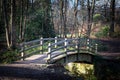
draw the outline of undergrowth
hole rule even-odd
[[[0,53],[0,63],[6,64],[7,63],[12,63],[12,62],[17,60],[18,58],[18,51],[16,50],[12,51],[14,50],[7,50],[7,51]]]

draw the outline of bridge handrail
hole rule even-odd
[[[48,55],[51,56],[51,52],[52,53],[56,51],[60,51],[58,50],[64,49],[68,47],[75,46],[77,44],[67,44],[69,45],[64,46],[66,45],[61,46],[57,48],[49,49],[51,51],[48,51]],[[65,41],[67,41],[67,43],[73,40],[78,40],[76,39],[68,39],[60,41],[57,43],[50,44],[49,42],[48,48],[51,48],[55,46],[56,45],[63,44],[64,43],[65,45]],[[63,51],[62,50],[61,54],[55,55],[55,56],[50,58],[55,58],[53,57],[57,56],[61,55],[63,53],[69,52],[77,50],[78,49],[70,50],[67,49],[67,51]]]
[[[27,51],[27,50],[38,47],[39,46],[41,45],[39,44],[36,45],[28,47],[30,48],[25,48],[24,51]],[[24,50],[22,50],[18,51],[21,52]]]
[[[55,45],[64,44],[66,41],[68,43],[73,40],[78,40],[76,39],[65,39],[67,40],[63,40],[56,43],[50,44],[48,45],[48,49],[50,47],[54,47]],[[66,46],[75,46],[75,44],[69,44]]]
[[[56,43],[51,44],[50,47],[52,47],[56,45],[58,45],[64,43],[65,40],[61,40],[63,41],[60,41]]]
[[[26,55],[33,54],[36,52],[38,52],[45,53],[43,51],[43,46],[46,45],[47,47],[46,43],[48,43],[45,41],[52,41],[56,42],[62,40],[62,38],[56,38],[58,37],[52,38],[44,38],[40,37],[42,38],[38,39],[26,42],[22,42],[20,45],[20,49],[19,53],[21,53],[21,58],[25,57]],[[34,51],[28,54],[26,53],[25,52],[30,50],[34,48],[40,47],[41,45],[42,49],[37,51]],[[44,50],[48,50],[48,48],[44,49]],[[23,58],[22,60],[24,60]]]
[[[65,40],[60,41],[56,43],[50,44],[49,42],[48,49],[48,61],[49,61],[53,58],[55,58],[50,56],[52,56],[51,52],[52,53],[56,51],[60,51],[58,50],[63,49],[65,50],[61,52],[63,53],[56,55],[54,56],[58,56],[64,53],[65,54],[67,55],[68,54],[66,53],[71,51],[67,49],[68,47],[73,46],[75,47],[76,44],[72,45],[74,44],[68,44],[68,43],[73,41],[74,40],[79,40],[77,39],[69,39],[65,38]],[[52,49],[50,49],[56,45],[60,45],[58,44],[65,44],[59,48]],[[75,50],[76,50],[76,49],[75,48]],[[72,49],[72,51],[73,51],[73,50]]]
[[[50,57],[53,55],[50,53],[56,52],[54,51],[62,50],[61,54],[58,55],[58,56],[64,53],[67,57],[67,53],[70,52],[75,51],[80,49],[80,47],[85,47],[83,46],[87,47],[88,50],[92,52],[94,49],[94,52],[97,52],[97,45],[91,45],[90,40],[86,41],[88,39],[80,38],[81,39],[75,38],[68,38],[62,39],[64,38],[60,38],[54,37],[56,38],[42,38],[35,40],[27,42],[24,42],[20,44],[21,48],[21,49],[20,51],[22,60],[24,60],[24,58],[32,54],[39,53],[37,52],[44,53],[43,50],[45,50],[43,49],[48,50],[48,58],[51,59],[55,57]],[[38,48],[37,47],[39,48],[40,46],[40,49],[36,51],[33,51],[26,55],[25,51],[26,52],[34,48]],[[45,45],[46,45],[44,49],[43,46]],[[52,42],[53,43],[48,43],[48,42]],[[81,42],[81,44],[78,43]],[[47,45],[48,44],[50,45]],[[94,46],[96,47],[93,47]]]
[[[78,40],[77,41],[81,39],[66,39],[57,43],[49,44],[49,47],[48,45],[50,51],[48,51],[48,62],[53,58],[58,56],[64,53],[67,57],[67,52],[69,52],[73,51],[73,50],[69,50],[68,47],[73,46],[76,48],[74,50],[79,50],[74,46],[76,45],[78,47],[80,45],[76,44],[68,44],[70,42],[74,40]],[[97,45],[95,44],[96,45],[90,44],[90,40],[88,38],[85,45],[81,45],[84,46],[86,46],[86,49],[84,50],[95,53],[97,52]],[[51,53],[52,53],[56,51],[60,50],[61,49],[65,49],[65,51],[64,51],[60,54],[54,56],[53,57]],[[51,48],[55,45],[58,44],[56,45],[60,44],[63,43],[67,45],[63,45],[62,47],[54,49],[50,49]]]
[[[61,46],[61,47],[54,49],[53,49],[49,52],[48,50],[48,55],[50,52],[50,54],[54,52],[65,48],[67,46]]]
[[[42,38],[38,39],[26,42],[21,43],[20,45],[24,44],[25,45],[26,45],[38,42],[42,41],[46,41],[50,40],[48,41],[57,40],[64,40],[61,38],[56,38],[58,37],[52,38],[44,38],[40,37]]]

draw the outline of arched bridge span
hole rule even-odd
[[[39,54],[43,54],[41,55],[45,54],[46,56],[45,60],[47,60],[44,62],[49,63],[65,63],[77,61],[83,61],[87,62],[92,63],[93,59],[93,57],[97,52],[97,44],[95,44],[95,43],[92,39],[84,38],[68,38],[62,39],[64,38],[59,38],[55,37],[57,38],[41,38],[38,40],[31,41],[29,42],[25,42],[21,44],[21,51],[20,49],[21,57],[19,57],[23,60],[25,60],[25,58],[30,56],[32,55]]]
[[[94,60],[93,61],[94,57],[94,54],[93,54],[86,52],[82,52],[80,53],[68,53],[68,55],[67,56],[63,55],[56,57],[55,58],[50,60],[49,62],[48,60],[48,63],[53,64],[66,64],[72,62],[81,62],[88,63],[92,64]]]

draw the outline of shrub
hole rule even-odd
[[[3,64],[7,63],[10,63],[16,60],[17,60],[18,54],[16,53],[18,53],[16,49],[15,51],[9,50],[11,51],[6,51],[0,54],[1,55],[0,59],[0,63],[5,63]]]
[[[96,22],[101,21],[99,20],[103,21],[103,16],[102,18],[101,14],[95,14],[93,17],[93,21]]]
[[[114,32],[112,36],[114,38],[120,38],[120,32]]]
[[[107,26],[102,27],[101,31],[100,31],[94,35],[98,38],[101,38],[108,37],[109,31],[109,26],[105,25]]]

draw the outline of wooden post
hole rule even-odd
[[[21,61],[24,61],[24,54],[25,56],[24,49],[24,41],[21,46],[22,47],[21,50],[22,50],[21,55]]]
[[[65,50],[64,48],[66,57],[65,60],[66,64],[67,62],[67,44],[68,46],[67,38],[65,38],[65,43],[64,41]]]
[[[93,51],[93,47],[92,44],[89,48],[89,51],[92,52]]]
[[[97,53],[98,48],[98,44],[95,44],[95,53]]]
[[[50,61],[51,57],[51,43],[49,43],[48,46],[48,61]]]
[[[87,50],[89,50],[89,46],[90,42],[89,44],[89,39],[87,39]]]
[[[79,39],[75,41],[77,41],[75,48],[78,49]]]
[[[57,43],[57,37],[55,37],[55,43]],[[57,44],[55,44],[55,48],[57,48]]]
[[[43,37],[41,37],[40,40],[40,50],[43,55]]]
[[[65,44],[64,42],[65,49],[65,53],[67,50],[67,38],[65,38]]]
[[[79,58],[78,58],[80,51],[80,43],[81,45],[80,40],[78,37],[77,43],[78,42],[76,46],[78,47],[76,47],[77,51],[76,60],[78,61]]]

